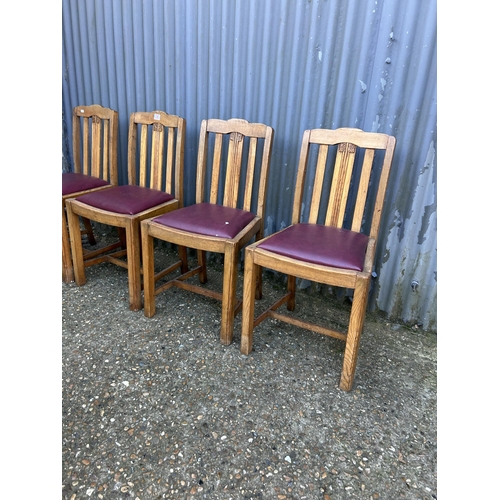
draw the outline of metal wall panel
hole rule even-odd
[[[396,319],[421,324],[424,329],[437,329],[436,222],[436,0],[230,0],[62,0],[63,43],[63,156],[69,165],[73,164],[67,138],[71,136],[71,108],[76,105],[98,103],[119,111],[119,138],[120,183],[126,182],[126,148],[128,117],[132,111],[160,109],[187,118],[186,179],[186,204],[194,201],[196,156],[199,126],[203,118],[242,118],[271,125],[276,130],[266,215],[266,233],[274,232],[290,222],[294,181],[302,132],[308,128],[349,126],[396,135],[397,146],[382,222],[375,268],[377,275],[369,307],[378,308]]]

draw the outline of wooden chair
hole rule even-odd
[[[155,315],[155,296],[173,286],[222,301],[222,313],[220,339],[223,344],[228,345],[232,342],[234,318],[241,307],[241,300],[237,304],[236,293],[238,256],[241,249],[255,236],[257,241],[262,238],[268,172],[274,132],[269,126],[240,119],[221,120],[209,119],[201,122],[198,154],[195,204],[156,218],[142,222],[142,238],[144,277],[144,314],[149,317]],[[198,267],[180,275],[155,288],[153,238],[197,250]],[[187,282],[187,279],[198,274],[200,284],[207,282],[206,251],[224,254],[223,289],[221,293]],[[187,260],[183,265],[187,269]],[[180,258],[187,259],[185,254]]]
[[[142,308],[141,285],[141,251],[140,222],[145,219],[169,212],[183,206],[183,180],[185,133],[185,119],[162,111],[136,112],[130,115],[128,139],[128,185],[117,186],[107,190],[86,194],[66,202],[75,277],[76,284],[81,285],[86,283],[85,268],[106,261],[128,269],[128,274],[130,309],[135,311]],[[78,216],[118,228],[123,248],[112,253],[84,259]]]
[[[252,351],[253,329],[268,317],[339,339],[346,342],[340,388],[348,392],[352,388],[357,360],[360,337],[363,327],[382,209],[395,146],[395,138],[384,134],[365,132],[358,129],[342,128],[335,130],[317,129],[304,131],[294,198],[291,226],[247,247],[245,251],[241,352],[247,355]],[[303,321],[290,313],[277,313],[278,308],[286,303],[289,312],[295,309],[295,289],[297,277],[315,282],[354,290],[349,322],[347,332],[339,332],[321,325]],[[263,267],[288,275],[288,293],[255,319],[255,284]],[[309,206],[304,198],[306,177],[310,168],[315,178]],[[331,186],[324,180],[331,179]],[[306,206],[310,207],[308,217]]]
[[[62,278],[65,283],[73,281],[74,277],[66,213],[66,200],[90,192],[109,188],[118,184],[117,156],[118,142],[118,114],[115,110],[95,104],[88,106],[77,106],[73,108],[72,123],[72,141],[74,166],[72,173],[62,173]],[[91,244],[96,243],[89,219],[83,219],[85,229],[82,233],[86,233]]]

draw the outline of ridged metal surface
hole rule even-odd
[[[275,131],[266,216],[266,233],[270,233],[290,223],[294,181],[302,132],[309,128],[355,127],[394,135],[398,141],[386,200],[375,267],[376,277],[369,308],[377,307],[395,319],[421,324],[424,329],[437,330],[436,309],[437,286],[436,265],[436,0],[314,1],[266,0],[182,0],[63,0],[63,149],[64,160],[73,164],[67,138],[71,136],[71,108],[76,105],[97,103],[118,110],[120,123],[119,159],[121,184],[126,182],[126,148],[128,117],[132,111],[158,109],[187,118],[185,203],[194,203],[196,154],[200,122],[205,118],[242,118],[271,125]]]

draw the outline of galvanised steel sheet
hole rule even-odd
[[[186,179],[186,203],[194,203],[196,154],[199,126],[203,118],[242,118],[271,125],[276,130],[266,215],[266,233],[275,231],[290,223],[293,189],[302,132],[309,128],[353,127],[396,135],[397,146],[381,229],[370,308],[379,308],[391,317],[432,330],[437,329],[436,223],[436,165],[437,135],[436,124],[436,0],[231,0],[62,0],[63,164],[71,165],[71,108],[76,105],[98,103],[119,111],[119,139],[120,183],[126,183],[126,148],[128,117],[132,111],[160,109],[187,118]]]

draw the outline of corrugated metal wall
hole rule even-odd
[[[293,188],[302,132],[307,128],[348,126],[395,135],[398,140],[382,223],[375,269],[377,276],[369,307],[377,307],[395,319],[421,324],[424,329],[437,330],[436,221],[436,0],[241,0],[63,0],[63,163],[72,164],[68,138],[71,133],[71,108],[76,105],[98,103],[118,110],[120,119],[120,183],[126,182],[126,148],[128,117],[132,111],[160,109],[187,118],[186,179],[186,204],[194,202],[196,152],[200,121],[205,118],[242,118],[271,125],[275,130],[266,219],[267,234],[290,223]]]

